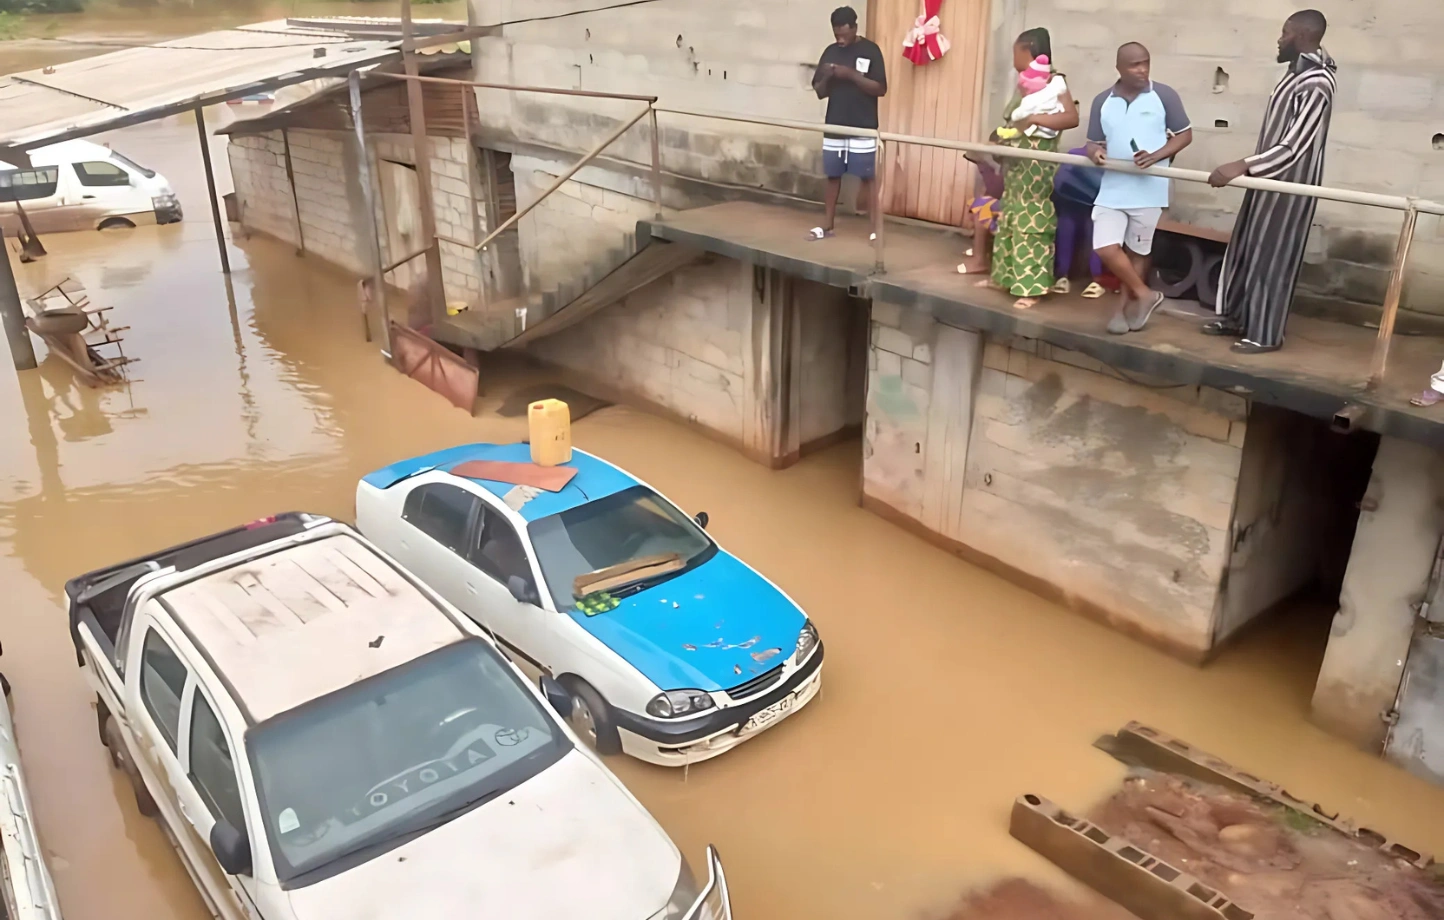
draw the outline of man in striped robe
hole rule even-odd
[[[1223,265],[1218,308],[1221,318],[1202,327],[1206,334],[1240,338],[1232,350],[1242,354],[1259,354],[1279,350],[1317,203],[1315,198],[1250,190],[1245,195]],[[1211,185],[1222,188],[1241,175],[1316,185],[1323,178],[1325,150],[1336,85],[1336,64],[1320,45],[1328,24],[1322,12],[1308,10],[1296,13],[1286,21],[1279,43],[1279,62],[1290,66],[1270,98],[1255,155],[1219,167],[1210,177]]]

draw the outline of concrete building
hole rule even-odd
[[[1437,739],[1444,736],[1440,580],[1444,524],[1444,423],[1407,401],[1444,355],[1444,337],[1401,337],[1382,385],[1366,389],[1374,331],[1361,325],[1383,292],[1399,215],[1330,205],[1320,208],[1302,304],[1285,351],[1244,363],[1181,319],[1166,316],[1126,339],[1102,334],[1106,306],[1058,296],[1025,313],[952,271],[964,242],[949,230],[972,187],[970,165],[953,151],[904,146],[889,159],[887,211],[910,221],[888,224],[883,274],[859,222],[822,245],[803,241],[821,185],[817,134],[666,111],[660,115],[661,213],[654,199],[647,118],[551,194],[542,195],[582,154],[644,107],[642,102],[478,89],[473,132],[431,139],[440,234],[467,241],[532,203],[514,237],[470,262],[463,246],[446,260],[448,297],[468,299],[473,309],[432,329],[437,338],[463,348],[523,347],[591,389],[654,406],[775,467],[859,432],[863,504],[901,526],[1186,660],[1203,663],[1287,599],[1313,587],[1338,610],[1313,702],[1319,723],[1442,783]],[[1182,93],[1200,136],[1183,165],[1207,167],[1249,152],[1277,66],[1271,48],[1288,7],[1261,2],[1195,10],[1160,0],[1119,5],[1086,0],[945,0],[943,25],[954,51],[924,69],[902,60],[900,42],[917,4],[901,0],[856,4],[889,58],[884,127],[905,134],[975,140],[998,114],[1010,41],[1024,27],[1046,24],[1080,102],[1110,83],[1113,48],[1133,38],[1153,47],[1156,76]],[[583,0],[474,0],[475,24],[511,23],[473,44],[476,81],[658,97],[661,108],[818,123],[823,109],[808,85],[836,0],[741,0],[720,6],[673,0],[602,10]],[[1345,187],[1436,196],[1426,112],[1443,71],[1410,42],[1443,14],[1397,1],[1366,15],[1344,0],[1320,3],[1336,22],[1330,46],[1342,66],[1330,179]],[[256,132],[232,145],[243,222],[286,239],[296,224],[319,240],[313,251],[359,272],[363,214],[325,205],[357,196],[346,143],[316,125],[287,128],[313,202],[289,206],[275,133]],[[1430,292],[1438,223],[1425,218],[1410,271],[1407,325],[1427,333],[1441,301]],[[1174,219],[1226,229],[1237,197],[1180,186]],[[370,156],[405,166],[410,137],[378,136]],[[380,226],[404,238],[382,180]]]

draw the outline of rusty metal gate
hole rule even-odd
[[[1389,715],[1391,725],[1385,743],[1385,758],[1419,776],[1437,784],[1444,785],[1444,540],[1441,540],[1424,598],[1419,607],[1415,630],[1394,709]]]

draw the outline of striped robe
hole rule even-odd
[[[1226,325],[1243,330],[1245,340],[1268,347],[1280,346],[1318,199],[1249,189],[1245,195],[1223,265],[1217,310]],[[1302,55],[1289,69],[1272,94],[1265,115],[1256,155],[1244,159],[1250,176],[1315,185],[1322,182],[1327,135],[1336,87],[1336,63],[1322,48],[1316,53]]]

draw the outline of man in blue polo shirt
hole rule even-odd
[[[1151,81],[1151,55],[1144,46],[1136,42],[1123,45],[1117,54],[1118,81],[1094,100],[1088,130],[1089,156],[1101,166],[1110,160],[1127,160],[1144,170],[1156,165],[1169,166],[1172,158],[1192,143],[1191,125],[1178,94],[1166,85]],[[1153,239],[1163,209],[1169,206],[1171,185],[1169,178],[1108,171],[1104,174],[1094,209],[1094,247],[1106,266],[1123,284],[1120,307],[1107,326],[1110,333],[1121,334],[1142,329],[1165,298],[1148,287]]]

